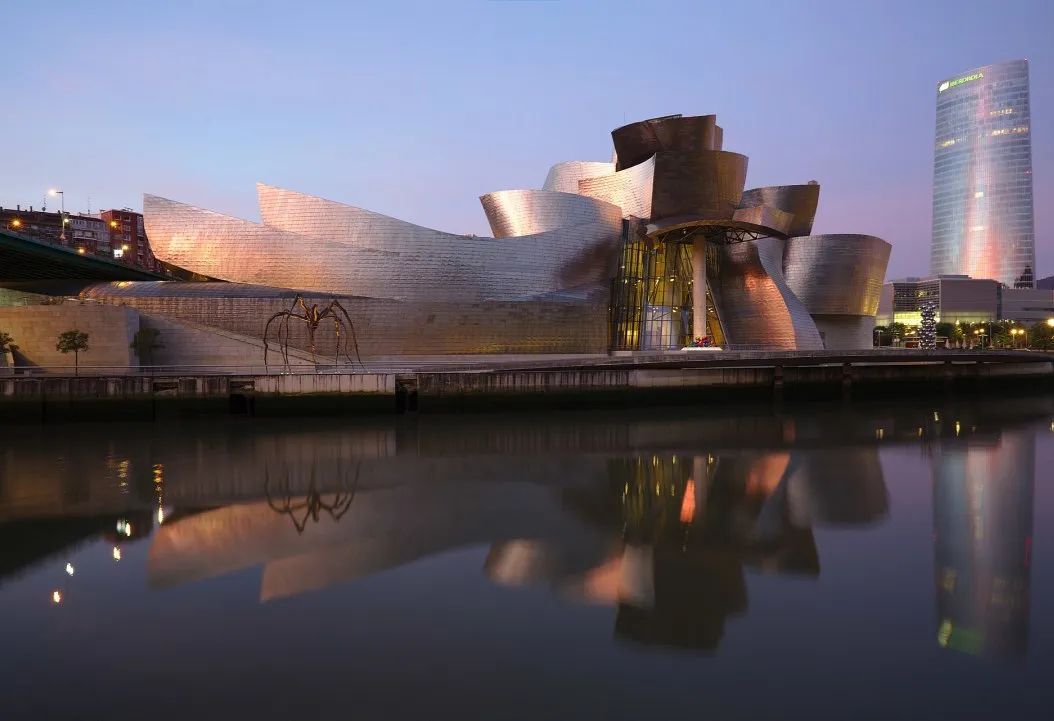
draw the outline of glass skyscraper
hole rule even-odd
[[[1035,260],[1028,67],[1026,60],[1016,60],[970,70],[939,82],[936,89],[937,99],[931,256],[931,274],[959,274],[998,280],[1009,287],[1034,287]]]

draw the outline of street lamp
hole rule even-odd
[[[65,233],[65,227],[67,223],[64,207],[64,191],[59,189],[48,189],[48,195],[53,197],[57,195],[60,196],[61,203],[60,226],[60,233],[59,240],[65,242],[66,238]]]

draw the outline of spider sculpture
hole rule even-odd
[[[334,365],[340,364],[342,354],[348,363],[352,362],[348,344],[349,337],[357,362],[362,366],[354,326],[345,308],[335,299],[320,308],[318,304],[308,305],[300,294],[296,294],[289,309],[275,314],[266,322],[264,336],[264,365],[268,365],[269,346],[272,323],[276,325],[277,342],[282,356],[285,368],[289,370],[290,321],[303,322],[307,327],[312,358],[317,362],[316,353],[315,333],[323,322],[332,321],[336,337],[334,357]]]
[[[338,465],[337,474],[340,480],[340,488],[327,499],[317,490],[314,465],[312,466],[310,479],[307,492],[302,499],[294,501],[290,486],[288,473],[277,494],[272,495],[269,473],[265,468],[265,495],[269,506],[274,512],[289,516],[299,535],[305,531],[309,520],[318,523],[323,510],[337,523],[348,510],[356,494],[361,464],[357,464],[354,477],[349,485],[344,474],[342,465]],[[273,496],[280,496],[278,500]]]

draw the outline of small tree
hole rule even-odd
[[[84,352],[89,350],[88,342],[89,334],[76,330],[70,330],[62,333],[58,336],[58,341],[56,348],[60,353],[67,354],[72,351],[75,356],[75,375],[79,374],[79,353]]]
[[[892,343],[897,346],[898,340],[902,342],[907,333],[907,327],[905,324],[898,322],[889,323],[888,331],[892,339]]]
[[[153,365],[153,350],[162,349],[166,346],[159,342],[160,331],[153,328],[140,328],[135,334],[132,342],[130,346],[134,351],[141,364]]]
[[[1032,349],[1050,350],[1054,342],[1054,327],[1044,321],[1033,324],[1030,330],[1029,337]]]
[[[946,339],[946,347],[951,347],[953,343],[957,341],[955,324],[945,321],[936,324],[935,332],[938,337],[942,337]]]

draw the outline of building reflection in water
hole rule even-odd
[[[45,561],[62,559],[82,542],[104,540],[107,555],[139,540],[148,544],[147,584],[158,590],[256,567],[262,568],[258,599],[267,602],[329,587],[456,549],[486,548],[482,572],[495,584],[545,586],[566,598],[613,607],[615,636],[636,643],[713,650],[719,646],[729,621],[748,610],[748,573],[819,575],[823,556],[813,531],[828,526],[856,528],[885,518],[890,508],[877,450],[883,445],[928,443],[933,455],[938,643],[964,652],[1021,656],[1028,632],[1029,563],[1035,435],[1012,425],[1052,411],[1051,407],[1026,408],[1015,416],[1001,403],[995,432],[981,413],[912,408],[879,416],[856,414],[712,417],[632,421],[613,415],[582,423],[579,419],[456,421],[373,427],[246,430],[240,425],[222,426],[216,435],[161,434],[105,448],[90,437],[63,449],[71,461],[56,465],[47,435],[36,453],[0,452],[0,540],[0,584]]]
[[[961,652],[1003,659],[1022,659],[1027,651],[1029,619],[1030,566],[1035,465],[1035,436],[1032,430],[1020,430],[943,442],[933,461],[936,602],[938,623],[937,641],[940,646]]]
[[[610,461],[609,482],[599,487],[575,488],[564,494],[568,507],[611,539],[604,557],[590,561],[581,557],[581,549],[559,545],[558,541],[520,540],[494,546],[485,565],[490,578],[512,585],[544,581],[567,595],[616,605],[615,635],[641,643],[714,650],[719,645],[727,618],[746,612],[748,602],[744,570],[816,576],[821,568],[812,530],[814,526],[867,523],[883,518],[888,510],[887,495],[875,449],[793,452],[745,452],[717,455],[646,457]]]

